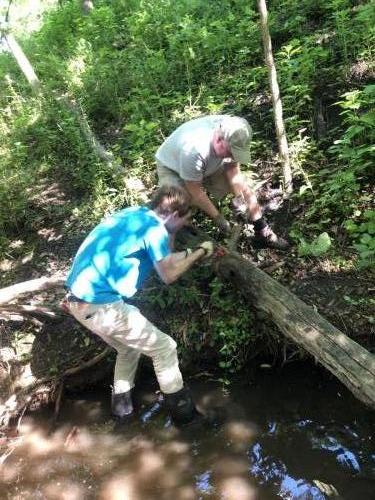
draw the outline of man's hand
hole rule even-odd
[[[214,246],[212,241],[205,241],[198,245],[197,249],[201,248],[202,249],[206,252],[205,253],[203,257],[204,259],[208,258],[212,256],[214,250]]]
[[[231,226],[230,224],[225,218],[222,214],[220,214],[213,219],[215,224],[216,224],[220,231],[222,233],[225,235],[229,235],[231,231]]]

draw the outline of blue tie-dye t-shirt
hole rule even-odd
[[[131,207],[118,212],[108,217],[95,227],[80,246],[67,279],[66,285],[76,297],[91,303],[110,303],[118,300],[132,297],[149,275],[153,267],[153,263],[161,260],[170,254],[168,233],[163,223],[152,210],[145,207]]]

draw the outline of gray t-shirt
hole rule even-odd
[[[209,115],[186,122],[177,128],[164,142],[157,151],[155,156],[158,162],[176,172],[183,180],[190,181],[200,181],[205,177],[212,175],[217,171],[226,163],[224,159],[216,156],[212,146],[213,131],[219,127],[224,115]]]

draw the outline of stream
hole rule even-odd
[[[109,416],[109,389],[64,395],[57,421],[53,423],[53,408],[23,416],[20,425],[19,444],[6,459],[0,471],[0,499],[51,499],[154,500],[227,499],[231,500],[260,499],[319,500],[333,498],[352,500],[375,500],[375,480],[374,413],[369,411],[329,374],[312,365],[295,363],[281,369],[259,368],[254,376],[234,382],[227,387],[207,374],[187,380],[200,409],[216,418],[208,425],[195,425],[177,430],[171,423],[155,393],[156,387],[154,380],[139,380],[134,401],[139,409],[137,418],[125,425],[116,424]]]

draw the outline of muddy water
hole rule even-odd
[[[204,376],[188,381],[201,410],[226,418],[221,425],[214,422],[206,427],[195,427],[178,430],[172,425],[155,397],[154,387],[151,383],[143,384],[137,391],[138,418],[125,426],[116,426],[110,417],[108,395],[102,392],[65,397],[56,425],[51,427],[52,411],[24,417],[20,427],[20,443],[6,460],[1,470],[0,499],[90,499],[153,500],[228,499],[233,500],[256,499],[271,499],[318,500],[328,498],[341,498],[349,500],[375,500],[374,414],[367,411],[338,384],[314,368],[305,366],[288,368],[280,372],[260,370],[251,383],[235,382],[225,391],[219,383]]]

